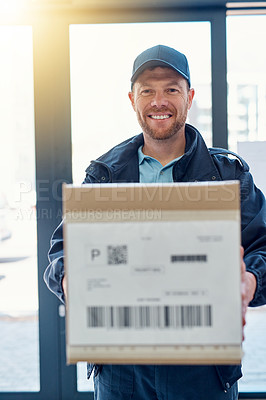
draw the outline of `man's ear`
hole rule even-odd
[[[194,99],[195,90],[192,88],[191,88],[188,93],[189,101],[188,109],[190,109],[192,105],[193,97]]]
[[[129,98],[131,102],[132,106],[135,112],[135,106],[134,97],[134,93],[133,92],[129,92],[128,95]]]

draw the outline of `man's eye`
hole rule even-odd
[[[145,96],[145,95],[149,95],[151,92],[151,90],[149,89],[144,89],[146,90],[142,90],[141,94]]]
[[[176,93],[179,91],[175,88],[170,88],[166,90],[170,93]]]

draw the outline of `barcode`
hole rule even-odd
[[[193,255],[172,255],[171,258],[171,262],[207,262],[207,255],[203,254],[195,254]]]
[[[109,265],[126,264],[127,264],[128,249],[126,245],[113,246],[109,245],[108,247],[107,245],[108,263]]]
[[[124,329],[126,328],[141,329],[152,328],[150,329],[173,328],[212,327],[212,305],[165,305],[163,306],[103,306],[87,307],[87,326],[90,328],[106,328]]]

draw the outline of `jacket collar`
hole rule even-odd
[[[138,148],[144,143],[143,134],[140,134],[129,139],[116,146],[95,161],[93,161],[86,171],[91,177],[93,182],[98,182],[102,183],[113,182],[119,183],[126,182],[139,182]],[[186,123],[186,142],[185,153],[181,159],[174,165],[173,172],[173,177],[175,182],[184,181],[190,182],[197,181],[221,180],[220,175],[211,157],[204,141],[197,129]]]
[[[91,177],[93,182],[107,183],[116,182],[114,183],[133,182],[139,182],[139,173],[138,156],[137,152],[139,147],[144,144],[143,134],[140,134],[127,140],[116,146],[100,157],[96,160],[92,161],[86,171]]]
[[[195,129],[192,125],[186,124],[186,142],[185,153],[178,163],[176,163],[173,171],[174,181],[183,181],[187,182],[198,181],[210,181],[221,180],[221,177],[210,155],[207,147],[201,135],[196,128]]]

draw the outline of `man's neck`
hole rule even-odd
[[[142,151],[144,154],[154,158],[160,162],[163,166],[167,164],[173,160],[183,155],[185,151],[185,143],[186,145],[185,137],[185,133],[174,136],[166,140],[157,140],[153,139],[149,136],[144,133],[144,143]]]

